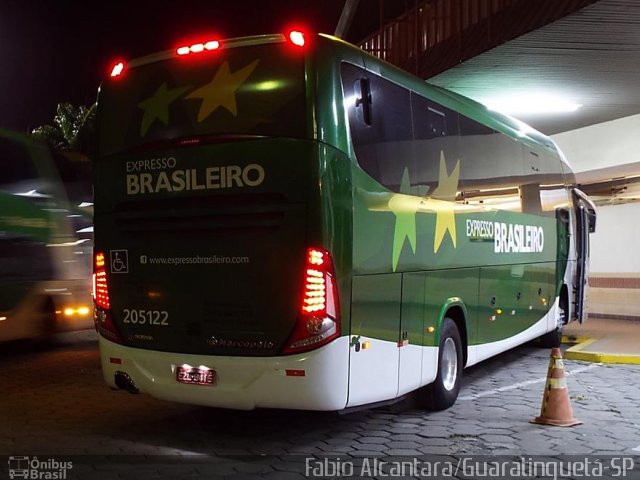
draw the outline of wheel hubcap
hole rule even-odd
[[[457,366],[458,364],[457,352],[455,343],[452,338],[447,338],[444,343],[442,357],[443,386],[447,391],[451,391],[454,387],[456,383],[458,370]]]

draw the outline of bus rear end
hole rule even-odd
[[[142,391],[167,400],[231,408],[269,407],[335,410],[345,407],[347,394],[348,339],[341,332],[338,283],[332,254],[324,242],[321,181],[325,147],[312,140],[305,76],[305,49],[276,35],[192,45],[123,65],[102,86],[98,104],[99,158],[95,166],[95,238],[94,275],[95,323],[100,336],[101,359],[105,379],[110,385],[134,392]]]

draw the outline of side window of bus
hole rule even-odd
[[[520,189],[523,212],[554,216],[557,208],[569,208],[570,200],[564,185],[564,175],[559,157],[553,155],[548,152],[535,151],[523,145],[524,167],[524,176]]]
[[[520,191],[523,175],[523,158],[521,145],[513,139],[461,114],[459,118],[460,132],[461,166],[461,177],[464,187],[464,197],[467,204],[482,206],[488,208],[515,211],[522,211]]]
[[[415,93],[411,93],[411,100],[413,120],[414,139],[412,157],[414,162],[413,169],[415,173],[411,178],[413,184],[420,185],[422,195],[431,195],[438,187],[441,180],[447,183],[445,178],[441,178],[440,163],[444,161],[447,178],[455,174],[459,158],[458,117],[457,113],[433,101]],[[460,184],[449,186],[452,191],[443,193],[447,200],[453,200]]]
[[[409,165],[412,134],[412,127],[409,91],[372,73],[348,63],[342,63],[342,82],[345,99],[345,105],[348,111],[349,124],[353,146],[358,163],[364,171],[385,187],[393,191],[399,192],[404,171]]]

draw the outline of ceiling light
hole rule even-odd
[[[570,99],[558,95],[540,94],[521,94],[507,96],[481,99],[480,101],[489,109],[495,111],[512,115],[539,115],[569,113],[577,111],[583,105],[574,102]]]

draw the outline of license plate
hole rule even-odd
[[[179,366],[176,370],[177,381],[181,383],[198,385],[213,386],[216,384],[216,370],[199,368],[188,368]]]

